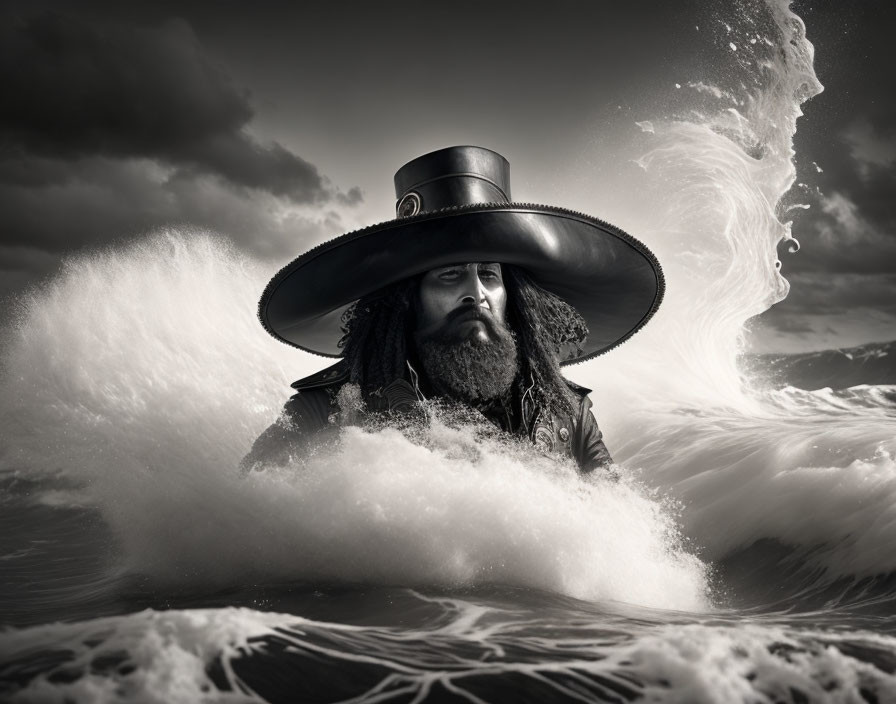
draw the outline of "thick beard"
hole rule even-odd
[[[474,337],[461,340],[443,335],[435,335],[417,340],[417,351],[428,380],[437,394],[456,400],[476,404],[488,402],[508,395],[517,376],[519,367],[517,342],[513,332],[500,325],[493,325],[493,338],[486,342]]]

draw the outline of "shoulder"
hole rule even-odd
[[[567,386],[576,398],[578,398],[580,402],[588,402],[590,406],[590,400],[588,396],[593,390],[580,385],[568,379],[564,379]]]
[[[334,410],[336,392],[347,373],[343,374],[338,364],[291,384],[297,392],[286,403],[278,419],[257,438],[251,450],[241,462],[242,471],[246,472],[261,465],[284,465],[305,452],[304,448],[313,436],[320,437],[318,433],[331,425],[330,418]]]
[[[348,381],[348,369],[343,359],[336,363],[316,373],[291,383],[291,387],[298,392],[302,392],[317,389],[325,389],[329,387],[338,387]]]
[[[574,426],[580,429],[584,429],[594,422],[593,411],[593,404],[589,395],[592,391],[592,389],[582,386],[565,378],[568,389],[571,391],[574,400],[573,407],[573,416],[572,421]]]
[[[339,389],[348,379],[348,372],[344,363],[341,361],[321,371],[292,383],[291,387],[297,392],[286,402],[284,409],[285,421],[304,426],[321,426],[326,425],[334,407],[336,395]]]

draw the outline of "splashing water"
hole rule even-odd
[[[826,392],[762,391],[737,367],[749,319],[785,296],[789,286],[778,271],[776,245],[791,238],[790,224],[779,221],[776,206],[794,181],[792,141],[801,104],[822,90],[812,70],[813,49],[805,38],[804,26],[784,2],[769,2],[761,13],[748,2],[728,40],[737,43],[737,58],[725,67],[727,84],[749,86],[749,90],[734,92],[701,84],[701,103],[676,119],[642,124],[644,153],[636,159],[644,171],[639,189],[660,204],[640,225],[667,272],[667,298],[655,321],[618,352],[598,361],[583,377],[598,390],[606,436],[613,439],[615,457],[631,468],[641,467],[645,482],[682,500],[684,531],[706,549],[706,556],[713,561],[764,538],[815,550],[811,559],[828,571],[828,577],[874,574],[893,570],[896,564],[883,554],[883,546],[896,538],[894,454],[894,411],[889,401],[871,391],[851,401],[842,396],[836,409]],[[870,506],[879,506],[885,517],[879,521]]]
[[[77,482],[78,502],[99,507],[122,547],[128,569],[168,583],[215,589],[263,579],[463,585],[497,582],[533,586],[585,598],[612,598],[677,608],[705,607],[703,565],[679,549],[671,516],[632,486],[580,481],[575,471],[529,451],[512,457],[498,441],[477,443],[474,455],[473,429],[452,429],[437,421],[425,431],[430,447],[411,442],[395,428],[369,432],[346,428],[336,451],[322,452],[298,466],[241,477],[235,468],[252,441],[279,411],[288,377],[283,373],[290,351],[268,340],[253,318],[253,300],[266,277],[233,251],[204,233],[165,232],[134,246],[76,260],[25,308],[7,368],[7,399],[17,399],[3,418],[15,448],[6,467],[32,476],[47,471]]]
[[[787,296],[788,284],[778,272],[776,246],[780,240],[790,238],[790,227],[776,218],[776,205],[795,180],[792,140],[801,103],[822,90],[812,68],[813,50],[800,19],[789,11],[787,2],[776,0],[762,7],[749,3],[740,9],[737,34],[744,39],[761,37],[754,45],[744,40],[734,63],[725,64],[725,81],[730,85],[752,86],[739,96],[717,88],[709,97],[674,119],[639,124],[644,136],[631,147],[640,151],[631,156],[644,171],[640,182],[624,184],[652,206],[634,214],[627,227],[643,235],[662,263],[667,283],[666,300],[654,320],[616,355],[610,355],[588,376],[606,390],[619,417],[646,407],[725,406],[748,412],[758,409],[737,368],[737,357],[742,351],[746,321]]]

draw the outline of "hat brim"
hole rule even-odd
[[[581,352],[560,362],[564,365],[581,362],[608,351],[623,342],[649,321],[663,299],[664,281],[659,263],[646,246],[618,228],[587,215],[555,207],[534,204],[494,203],[452,208],[384,222],[335,238],[301,255],[276,274],[265,289],[259,304],[259,317],[266,330],[281,341],[317,355],[341,357],[342,315],[356,300],[380,288],[440,266],[471,262],[497,262],[522,267],[543,288],[561,297],[583,316],[590,332]]]

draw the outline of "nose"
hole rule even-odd
[[[468,270],[464,279],[461,303],[465,305],[481,305],[486,301],[484,284],[479,277],[478,271],[474,269],[473,271]]]

